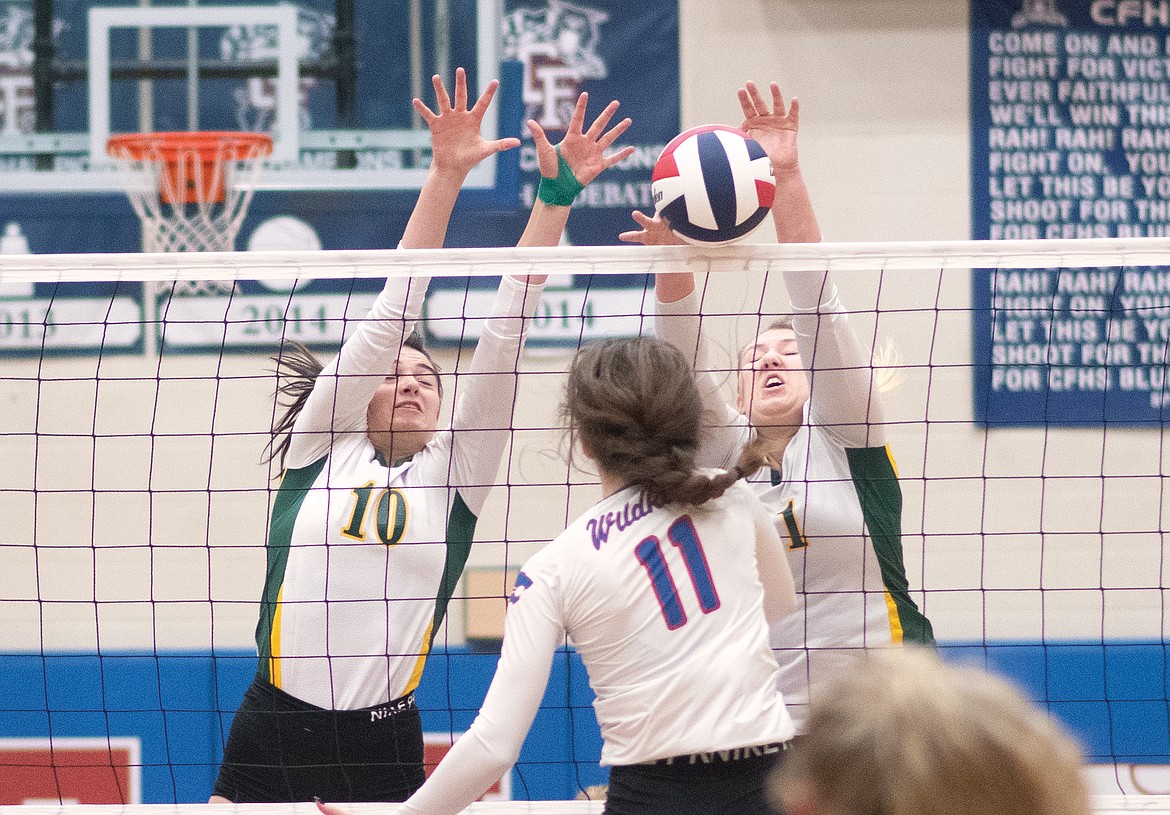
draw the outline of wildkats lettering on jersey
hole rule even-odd
[[[639,493],[637,498],[626,503],[619,512],[607,512],[597,517],[589,519],[586,524],[590,531],[595,549],[600,549],[601,545],[607,542],[610,531],[616,525],[619,531],[623,531],[637,521],[648,516],[654,509],[664,506],[650,501],[644,493]]]

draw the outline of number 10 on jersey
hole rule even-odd
[[[691,518],[684,515],[673,522],[667,532],[668,541],[680,550],[703,614],[707,614],[719,608],[720,602],[703,548]],[[648,536],[635,547],[635,554],[649,576],[653,590],[660,606],[668,629],[673,630],[687,623],[687,616],[682,604],[677,587],[665,559],[660,540],[657,536]]]

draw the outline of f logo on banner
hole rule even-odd
[[[534,118],[544,129],[567,130],[583,80],[605,78],[608,70],[597,52],[600,35],[600,27],[608,18],[608,14],[599,10],[559,0],[549,0],[546,8],[521,8],[507,15],[503,21],[504,57],[522,62],[525,74],[523,97],[526,107],[526,118]]]

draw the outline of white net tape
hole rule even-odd
[[[209,252],[164,258],[145,254],[68,255],[0,255],[0,282],[174,281],[188,278],[219,281],[254,280],[286,280],[291,277],[333,279],[420,275],[490,277],[506,274],[553,274],[558,276],[592,274],[648,274],[678,271],[701,273],[776,273],[792,269],[827,269],[844,273],[897,271],[1134,266],[1170,266],[1170,242],[1163,238],[1103,239],[1072,240],[893,242],[888,243],[742,244],[711,248],[610,246],[506,249],[380,250],[301,251],[221,254]]]

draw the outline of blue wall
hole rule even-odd
[[[1077,735],[1090,763],[1132,762],[1137,763],[1170,763],[1170,648],[1165,642],[1135,642],[1115,641],[1104,643],[1011,643],[943,645],[943,655],[949,660],[971,663],[997,671],[1017,681],[1032,699],[1047,707]]]
[[[143,803],[205,802],[212,788],[233,713],[255,673],[256,657],[247,652],[220,653],[213,656],[201,653],[131,654],[0,654],[0,737],[139,737],[142,745]],[[601,745],[585,671],[577,655],[562,651],[555,661],[546,696],[512,777],[514,797],[532,799],[571,799],[579,788],[605,781],[606,774],[598,765]],[[459,649],[433,652],[417,696],[427,732],[460,732],[470,725],[490,683],[499,655]]]
[[[205,802],[213,783],[232,715],[255,670],[254,655],[235,653],[104,654],[0,654],[0,737],[140,737],[142,744],[144,803]],[[1033,699],[1048,706],[1082,740],[1091,762],[1170,763],[1170,651],[1164,643],[1112,642],[1106,644],[1062,643],[944,644],[943,656],[996,670],[1018,681]],[[604,782],[606,773],[597,766],[601,746],[585,670],[574,652],[562,652],[557,658],[542,707],[512,778],[516,799],[567,799],[586,785]],[[497,654],[449,648],[432,654],[418,696],[428,732],[462,732],[472,721],[494,672]]]

